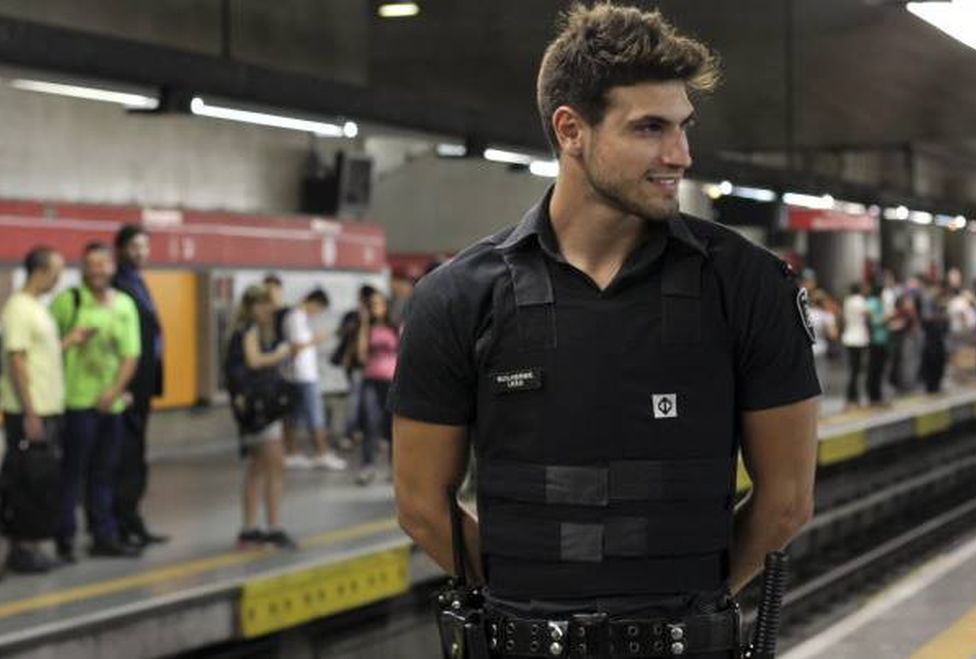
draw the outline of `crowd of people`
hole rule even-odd
[[[816,338],[813,349],[824,393],[841,393],[829,391],[831,363],[842,360],[846,363],[847,374],[844,395],[847,409],[865,406],[888,406],[892,396],[912,393],[921,389],[930,394],[940,394],[947,381],[963,382],[976,377],[976,293],[964,285],[959,271],[951,268],[943,279],[919,274],[899,282],[889,270],[877,281],[852,282],[841,304],[817,286],[812,272],[804,278],[810,301],[810,319]]]
[[[237,539],[241,548],[266,543],[282,547],[295,547],[294,541],[278,524],[284,469],[317,467],[337,471],[345,470],[348,462],[337,455],[329,440],[321,393],[318,348],[330,338],[328,332],[313,332],[313,321],[330,307],[329,295],[319,287],[311,291],[295,307],[282,304],[282,279],[270,273],[260,285],[252,285],[243,292],[226,356],[225,377],[241,442],[241,452],[246,461],[242,528]],[[395,277],[392,302],[374,286],[364,285],[359,290],[357,308],[344,314],[338,325],[336,346],[329,357],[332,364],[343,369],[349,388],[344,432],[334,444],[348,446],[360,441],[362,454],[356,482],[364,486],[378,478],[377,461],[381,442],[390,442],[393,422],[384,405],[396,367],[400,328],[412,288],[405,278]],[[307,455],[299,442],[303,430],[311,439],[313,455]],[[262,496],[267,530],[262,531],[257,523],[258,509]]]
[[[2,472],[2,502],[0,520],[10,545],[5,564],[9,570],[27,573],[46,572],[58,564],[76,562],[77,508],[83,503],[92,556],[123,558],[139,556],[148,545],[166,542],[167,538],[149,530],[139,510],[148,480],[145,443],[151,398],[162,393],[162,335],[156,309],[140,272],[149,255],[149,237],[141,227],[127,224],[118,231],[114,245],[95,241],[84,246],[81,263],[81,284],[58,292],[48,307],[41,300],[57,288],[65,265],[64,256],[51,248],[39,245],[25,257],[26,281],[6,302],[0,315],[3,346],[0,379],[0,402],[4,417],[6,448]],[[55,540],[56,559],[43,551],[40,544],[49,539]]]
[[[128,558],[140,556],[149,545],[168,542],[168,538],[150,530],[139,508],[147,487],[146,435],[153,397],[163,394],[163,338],[161,321],[141,271],[149,258],[149,234],[137,224],[120,228],[113,245],[93,241],[82,249],[80,285],[59,289],[66,258],[56,250],[42,245],[31,249],[24,259],[25,283],[5,301],[0,317],[0,396],[6,445],[0,479],[0,527],[10,546],[2,567],[17,573],[40,573],[77,561],[78,509],[82,508],[91,557]],[[279,515],[285,467],[345,471],[349,466],[328,439],[319,352],[334,332],[336,347],[328,357],[345,373],[349,388],[346,424],[333,443],[349,449],[359,442],[362,455],[355,481],[363,486],[377,479],[380,447],[391,439],[391,419],[384,404],[396,366],[400,328],[413,284],[406,277],[394,276],[392,300],[371,285],[360,287],[357,308],[345,314],[335,328],[316,331],[331,299],[321,287],[310,291],[296,305],[284,305],[282,279],[270,273],[261,284],[248,287],[241,295],[231,334],[225,341],[223,373],[237,427],[243,462],[241,548],[263,545],[294,548],[295,542],[281,526]],[[53,539],[54,556],[43,547]],[[265,525],[257,524],[263,503]],[[303,449],[305,434],[312,451]]]

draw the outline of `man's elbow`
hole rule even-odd
[[[437,515],[433,514],[430,507],[405,497],[397,497],[396,508],[398,524],[405,533],[420,546],[424,546],[429,539],[436,535],[437,523]]]
[[[814,513],[814,500],[812,494],[808,496],[798,497],[789,502],[780,509],[778,524],[783,536],[784,544],[797,535],[801,529],[813,519]]]
[[[760,507],[763,518],[763,523],[774,529],[777,539],[784,545],[790,541],[814,516],[814,498],[812,492],[808,493],[798,493],[770,498],[766,505]]]

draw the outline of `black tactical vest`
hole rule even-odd
[[[727,579],[737,445],[732,338],[723,310],[718,284],[705,253],[670,237],[664,252],[646,275],[647,279],[614,294],[627,297],[610,306],[576,304],[554,288],[546,258],[532,241],[498,247],[509,273],[495,284],[491,327],[477,344],[479,374],[475,445],[479,463],[478,496],[482,551],[490,591],[497,597],[523,600],[682,593],[720,589]]]

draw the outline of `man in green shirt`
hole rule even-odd
[[[62,477],[62,504],[57,543],[59,557],[68,562],[74,562],[75,511],[80,497],[82,482],[87,482],[88,525],[92,538],[91,555],[96,556],[121,557],[139,555],[138,549],[120,542],[113,507],[113,489],[122,431],[121,413],[126,407],[124,392],[135,370],[140,352],[140,339],[137,310],[132,299],[109,285],[116,269],[112,249],[106,243],[94,242],[85,247],[82,266],[83,286],[62,292],[52,303],[51,310],[63,337],[80,327],[89,335],[84,343],[66,348],[64,355],[65,397],[65,434]]]
[[[31,249],[24,261],[27,277],[24,287],[9,298],[0,314],[4,348],[0,373],[0,399],[5,419],[7,460],[12,459],[16,451],[23,450],[32,442],[60,442],[61,414],[64,409],[64,390],[62,360],[62,345],[56,325],[47,308],[39,299],[56,286],[64,267],[64,258],[52,248],[42,246]],[[52,510],[50,520],[22,519],[17,506],[11,506],[5,513],[6,533],[12,545],[5,561],[12,572],[29,573],[47,572],[53,565],[53,561],[40,551],[36,541],[47,539],[43,530],[52,527],[57,513]],[[65,345],[71,345],[85,341],[86,334],[79,328],[66,336]]]

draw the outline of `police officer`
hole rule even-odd
[[[479,466],[477,515],[465,515],[464,535],[474,577],[486,585],[486,638],[494,656],[661,656],[728,657],[734,653],[736,626],[728,599],[758,573],[766,553],[783,547],[812,514],[818,386],[803,295],[787,265],[724,227],[679,213],[678,186],[691,161],[687,134],[695,118],[688,91],[711,89],[717,78],[717,60],[705,46],[680,34],[656,12],[601,4],[570,9],[563,29],[545,53],[538,79],[538,107],[561,168],[556,183],[520,223],[470,247],[418,283],[403,336],[400,360],[390,402],[394,416],[395,483],[400,524],[418,545],[449,571],[453,563],[447,491],[463,479],[472,442]],[[750,498],[733,510],[735,456],[740,448],[754,485]]]

